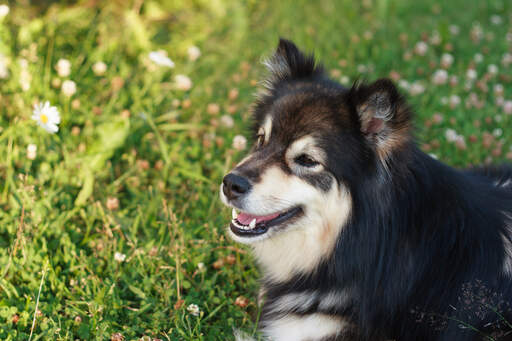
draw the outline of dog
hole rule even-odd
[[[419,149],[415,142],[412,123],[413,111],[391,80],[380,79],[372,83],[357,82],[349,89],[330,79],[312,55],[303,53],[290,41],[281,38],[275,52],[265,63],[271,73],[253,108],[253,146],[249,154],[224,177],[220,189],[221,201],[232,209],[233,217],[227,231],[234,241],[249,245],[262,271],[261,288],[262,301],[259,328],[263,340],[285,341],[402,340],[512,340],[512,167],[506,165],[458,170],[445,165]]]

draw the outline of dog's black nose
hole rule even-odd
[[[251,185],[247,179],[241,176],[232,173],[228,173],[223,180],[223,191],[226,197],[230,200],[234,200],[238,198],[246,193],[251,189]]]

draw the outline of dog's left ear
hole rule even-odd
[[[410,126],[410,111],[404,99],[400,94],[391,80],[387,79],[380,79],[369,85],[356,83],[348,93],[348,99],[357,113],[361,132],[370,140],[384,141],[391,138],[395,139],[409,132]]]
[[[306,54],[303,52],[291,41],[281,38],[273,55],[264,61],[264,63],[271,74],[269,79],[267,81],[267,87],[273,88],[279,81],[294,79],[302,79],[309,78],[321,75],[324,72],[322,66],[317,64],[312,54]]]

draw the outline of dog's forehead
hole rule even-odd
[[[278,138],[285,141],[293,140],[305,135],[315,134],[316,135],[332,131],[343,122],[340,108],[337,107],[337,102],[334,98],[320,94],[308,92],[296,92],[283,95],[271,102],[259,123],[259,129],[263,129],[265,135],[271,135],[270,139],[274,140]]]

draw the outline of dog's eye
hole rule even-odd
[[[264,141],[264,135],[262,134],[258,134],[257,137],[256,143],[256,147],[258,148],[262,146]]]
[[[294,158],[294,162],[304,167],[313,167],[320,164],[309,156],[305,154],[302,154]]]

